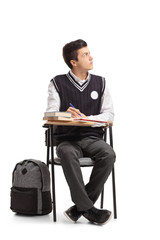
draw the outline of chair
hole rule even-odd
[[[45,144],[47,147],[47,166],[51,165],[51,169],[52,189],[52,193],[53,213],[53,219],[55,223],[56,221],[56,200],[55,185],[55,181],[54,166],[57,165],[61,166],[61,162],[60,158],[56,157],[54,157],[54,151],[53,147],[55,146],[55,142],[53,136],[55,126],[46,124],[45,123],[43,127],[47,128],[47,130],[45,132]],[[113,166],[112,173],[112,181],[113,201],[113,207],[114,217],[116,220],[117,216],[116,197],[115,178],[115,171]],[[112,127],[112,123],[109,123],[104,132],[104,140],[107,141],[107,132],[109,129],[109,142],[111,147],[113,148],[113,140]],[[94,161],[90,158],[80,158],[79,160],[81,168],[82,167],[93,167],[94,165]],[[104,187],[101,193],[100,208],[103,208],[104,194]],[[50,154],[51,156],[51,161],[50,158]],[[53,158],[53,162],[52,160]]]

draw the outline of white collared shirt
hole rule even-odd
[[[114,113],[112,100],[106,81],[105,84],[105,89],[102,98],[102,103],[101,107],[100,114],[87,116],[88,118],[94,120],[107,121],[113,121],[114,119]],[[60,107],[60,98],[58,93],[52,82],[51,81],[48,87],[48,103],[47,107],[46,112],[59,111]],[[70,69],[70,73],[74,79],[76,81],[81,85],[90,78],[90,74],[88,73],[87,79],[83,80],[79,79],[78,77],[74,75],[72,71]],[[104,126],[104,124],[99,123],[95,123],[97,124],[94,124],[94,127],[100,126]]]
[[[86,79],[83,80],[79,79],[70,69],[70,73],[71,75],[78,84],[83,85],[88,79],[89,81],[90,75],[90,73],[88,73],[88,75]]]

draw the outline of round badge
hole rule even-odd
[[[96,91],[92,91],[91,94],[91,98],[95,100],[96,99],[98,98],[98,92]]]

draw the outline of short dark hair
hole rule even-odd
[[[72,64],[70,62],[71,60],[75,60],[78,61],[78,55],[77,51],[82,48],[87,46],[87,44],[84,40],[80,39],[79,39],[77,40],[76,40],[66,44],[63,48],[63,57],[65,62],[71,70],[72,68]]]

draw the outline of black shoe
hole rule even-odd
[[[110,211],[106,210],[100,210],[94,207],[92,207],[92,208],[88,210],[83,213],[83,216],[91,222],[92,222],[96,224],[102,225],[106,223],[110,220],[112,215]]]
[[[76,205],[73,206],[69,208],[69,209],[64,212],[64,214],[71,222],[75,223],[82,215],[83,214],[79,211],[77,209]]]

